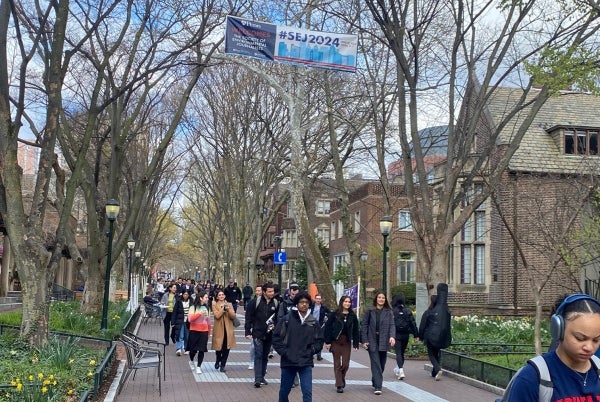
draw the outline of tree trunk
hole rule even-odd
[[[20,332],[21,338],[27,340],[30,345],[42,346],[46,344],[49,332],[49,292],[52,280],[48,271],[41,266],[44,259],[35,256],[29,257],[22,255],[16,256],[21,260],[20,269],[22,284],[22,319]]]

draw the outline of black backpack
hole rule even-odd
[[[404,307],[394,308],[394,317],[396,332],[401,332],[405,333],[408,332],[412,332],[411,324],[411,320],[412,312],[408,309]]]

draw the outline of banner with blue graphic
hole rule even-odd
[[[358,37],[354,35],[305,30],[303,29],[277,25],[228,16],[227,19],[225,41],[225,53],[298,64],[321,68],[355,72],[356,68]]]
[[[350,296],[350,297],[352,301],[352,309],[357,309],[358,304],[359,306],[359,285],[357,284],[349,288],[344,289],[343,295],[346,296]]]

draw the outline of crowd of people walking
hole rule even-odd
[[[230,351],[236,347],[235,328],[240,325],[236,311],[243,305],[245,318],[243,329],[245,338],[250,341],[249,362],[248,369],[254,372],[254,387],[259,388],[269,384],[266,378],[268,362],[276,351],[279,356],[281,372],[279,401],[287,401],[292,388],[300,386],[304,401],[312,401],[312,371],[315,360],[321,362],[323,350],[331,353],[336,392],[344,393],[352,351],[357,352],[361,346],[368,352],[371,372],[371,383],[374,394],[381,395],[388,351],[395,349],[396,355],[395,375],[399,381],[404,379],[404,356],[411,334],[416,341],[424,340],[433,366],[432,376],[438,381],[441,373],[439,362],[439,343],[433,342],[432,334],[441,335],[434,328],[437,324],[431,318],[438,299],[433,299],[418,329],[412,311],[406,307],[404,295],[396,295],[391,306],[384,291],[374,294],[372,306],[366,308],[361,318],[353,308],[351,296],[342,296],[333,311],[328,308],[314,283],[305,291],[294,281],[283,292],[276,283],[268,282],[253,289],[247,282],[242,291],[232,279],[225,287],[210,282],[196,284],[192,281],[180,279],[165,284],[162,280],[147,288],[144,302],[160,307],[164,328],[164,341],[167,346],[172,342],[177,356],[188,355],[192,369],[198,375],[202,374],[202,364],[209,349],[215,352],[214,369],[225,374]],[[448,330],[443,339],[451,337]]]

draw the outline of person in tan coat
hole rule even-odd
[[[215,369],[225,372],[225,367],[229,354],[230,350],[236,346],[233,321],[236,315],[235,311],[231,303],[226,301],[224,291],[218,290],[215,296],[215,300],[212,304],[212,310],[214,318],[212,340],[211,348],[216,351],[216,356]]]

